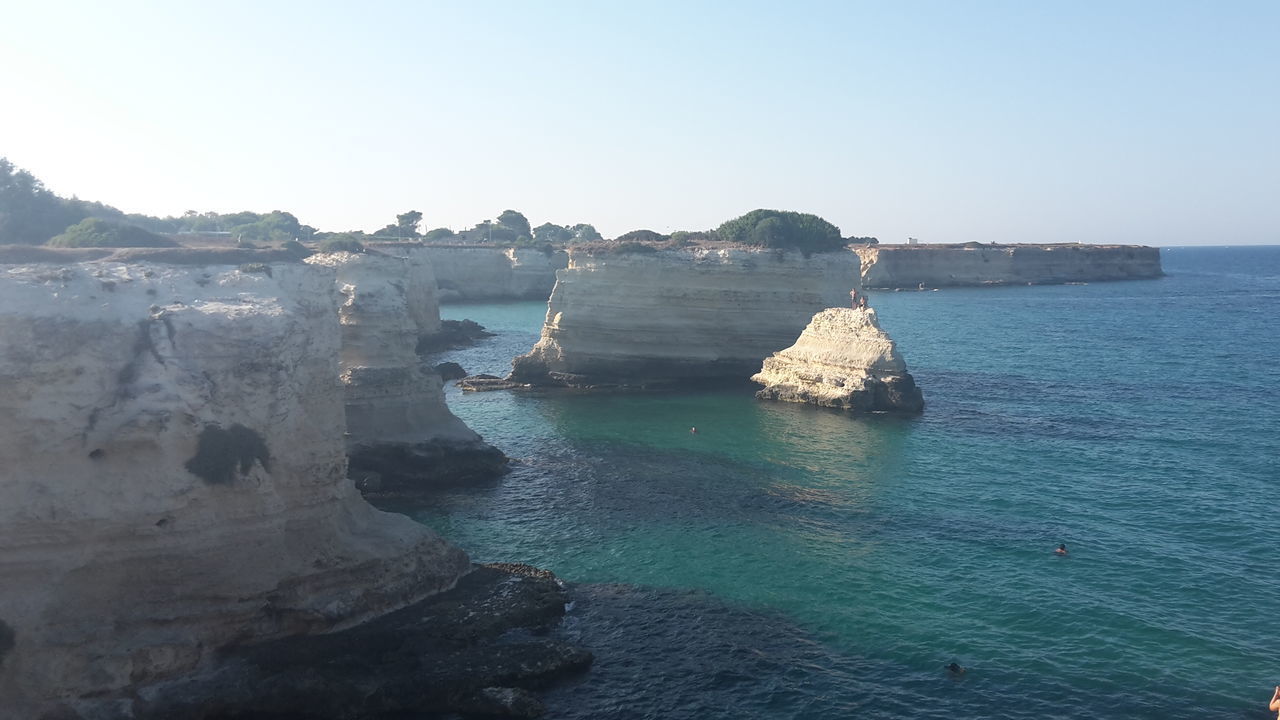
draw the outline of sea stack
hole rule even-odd
[[[794,250],[735,247],[693,247],[674,250],[632,245],[615,248],[570,248],[569,266],[558,273],[540,340],[529,353],[515,359],[510,380],[522,383],[584,387],[660,388],[712,381],[745,381],[768,355],[791,342],[814,312],[844,300],[857,284],[856,256],[847,250],[809,254]]]
[[[810,404],[859,412],[920,412],[924,405],[922,395],[891,338],[880,328],[875,311],[869,308],[828,308],[816,314],[794,344],[764,360],[763,367],[751,380],[766,386],[756,394],[758,398]]]

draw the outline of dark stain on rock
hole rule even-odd
[[[234,424],[226,429],[216,425],[207,425],[200,435],[196,454],[185,465],[187,470],[210,484],[228,484],[249,472],[255,461],[260,462],[264,469],[270,470],[269,452],[264,440],[258,433],[240,424]]]
[[[102,458],[106,453],[100,448],[91,451],[88,455],[90,459],[97,460]]]
[[[15,631],[7,624],[0,619],[0,665],[2,665],[5,657],[15,647]]]

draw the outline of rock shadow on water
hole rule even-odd
[[[604,585],[574,584],[575,603],[564,624],[552,636],[593,648],[596,658],[590,673],[552,689],[544,696],[551,717],[563,718],[662,718],[667,719],[857,717],[869,708],[896,709],[904,718],[916,710],[885,694],[877,678],[897,676],[903,669],[837,651],[784,616],[730,605],[703,591],[653,588],[613,584]]]

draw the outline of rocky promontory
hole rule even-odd
[[[855,249],[861,261],[862,285],[872,289],[1021,284],[1049,284],[1158,278],[1163,276],[1159,248],[1127,245],[1041,244],[998,245],[972,242],[963,244],[887,245],[860,247]]]
[[[860,412],[920,412],[923,408],[923,398],[894,343],[880,327],[874,308],[828,308],[816,314],[793,345],[764,360],[763,367],[751,380],[766,386],[756,394],[762,399],[805,403]]]
[[[293,261],[228,265],[201,263],[198,252],[189,266],[148,262],[144,253],[124,262],[67,262],[0,265],[0,458],[5,464],[0,497],[0,717],[128,716],[115,701],[150,683],[199,671],[221,647],[348,627],[449,589],[469,568],[467,555],[418,523],[370,508],[345,475],[343,402],[337,381],[340,345],[335,271]]]
[[[793,250],[734,247],[695,247],[680,249],[645,249],[633,252],[597,252],[571,248],[568,267],[560,272],[550,299],[541,338],[531,352],[513,361],[512,382],[581,387],[665,387],[693,382],[749,378],[765,357],[791,343],[815,311],[848,301],[849,290],[857,284],[856,257],[848,251],[808,254]]]
[[[341,253],[314,255],[306,262],[335,269],[341,300],[338,313],[342,331],[339,374],[344,387],[349,471],[366,493],[387,494],[409,493],[426,485],[467,482],[499,475],[506,470],[507,458],[459,420],[446,406],[441,376],[421,360],[415,349],[441,327],[433,288],[422,282],[430,276],[417,267],[421,260],[374,253]]]

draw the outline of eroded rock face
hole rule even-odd
[[[794,344],[764,360],[762,370],[751,378],[766,387],[756,394],[762,399],[798,402],[862,412],[920,412],[923,408],[923,398],[892,340],[879,326],[874,309],[830,308],[816,314]]]
[[[344,391],[350,474],[368,492],[389,493],[411,490],[422,484],[466,482],[503,472],[507,463],[504,455],[481,439],[446,407],[441,376],[422,362],[415,350],[421,338],[439,329],[438,309],[433,324],[423,324],[422,295],[433,292],[419,281],[426,276],[415,270],[412,259],[372,253],[336,253],[311,256],[306,262],[335,269],[340,297],[339,316],[342,331],[340,376]]]
[[[0,505],[0,697],[12,717],[34,717],[58,702],[92,707],[118,693],[163,677],[193,670],[220,646],[344,627],[449,588],[468,567],[466,554],[406,517],[376,511],[362,500],[345,474],[342,397],[337,381],[340,340],[334,271],[296,263],[244,266],[179,267],[155,264],[93,262],[80,264],[0,266]]]
[[[849,290],[857,284],[856,255],[847,251],[804,256],[794,251],[696,248],[640,254],[591,255],[571,250],[569,267],[559,273],[540,340],[530,353],[515,359],[511,381],[546,385],[658,387],[700,381],[750,377],[767,355],[789,345],[816,311],[848,300]]]
[[[1055,245],[917,245],[879,246],[856,249],[861,261],[862,282],[865,287],[883,289],[977,285],[1022,284],[1046,284],[1155,278],[1163,276],[1158,248],[1144,246],[1059,244]]]
[[[441,302],[491,301],[498,300],[543,299],[548,298],[556,281],[556,271],[566,266],[568,257],[564,251],[545,252],[535,248],[508,248],[493,246],[423,245],[419,243],[374,243],[371,247],[388,254],[408,256],[419,255],[432,265],[438,287],[436,295]]]

